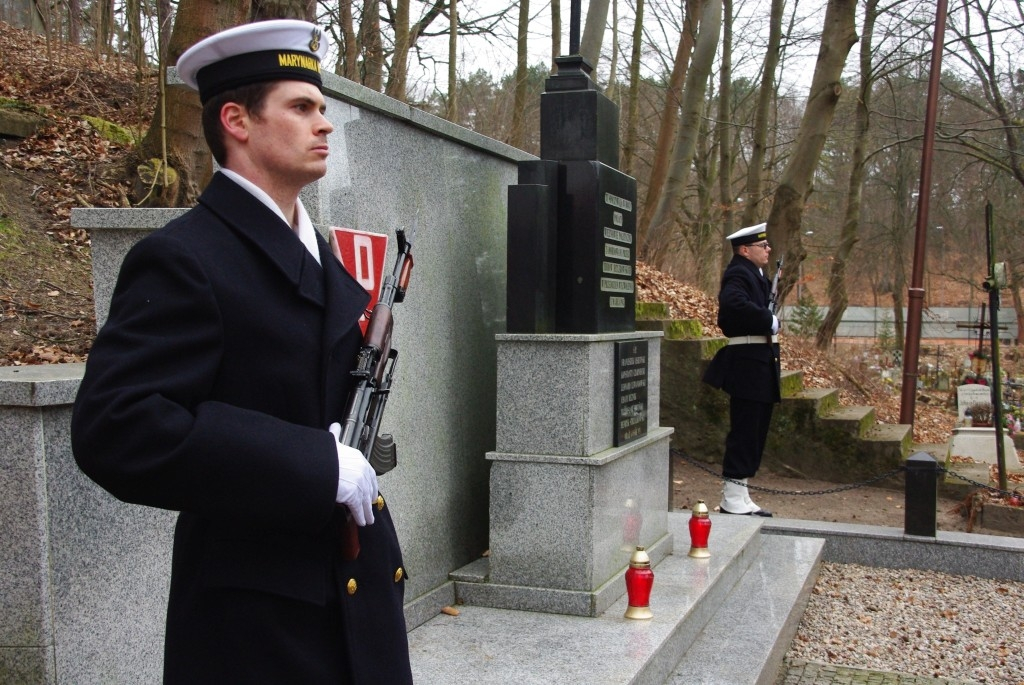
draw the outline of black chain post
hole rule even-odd
[[[935,537],[937,526],[936,510],[937,506],[937,490],[938,470],[936,461],[929,453],[919,452],[907,458],[905,478],[905,534],[919,536]]]

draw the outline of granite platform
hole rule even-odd
[[[547,684],[552,682],[601,684],[726,682],[736,685],[773,682],[816,578],[823,540],[762,536],[760,519],[712,515],[709,559],[689,558],[688,513],[669,513],[669,532],[675,539],[675,552],[654,566],[655,580],[650,602],[654,617],[648,620],[624,619],[628,599],[623,595],[598,617],[586,617],[458,605],[459,616],[442,614],[413,630],[409,635],[414,677],[417,683]],[[713,646],[720,643],[720,621],[729,621],[736,612],[744,612],[747,624],[756,624],[765,635],[760,649],[746,645],[724,679],[708,680],[722,666]]]
[[[821,562],[852,563],[878,567],[909,568],[1019,580],[1024,579],[1024,539],[939,531],[935,538],[906,535],[898,528],[780,519],[758,519],[711,514],[710,560],[687,557],[689,512],[668,513],[669,534],[675,537],[674,551],[654,567],[655,579],[651,598],[652,620],[625,619],[626,596],[594,618],[457,604],[458,616],[440,614],[409,633],[414,677],[418,684],[546,685],[552,682],[583,683],[590,685],[648,684],[676,685],[772,685],[790,677],[783,660],[797,628]],[[863,671],[864,683],[894,683],[898,680],[873,671]],[[798,682],[819,683],[862,682],[833,677],[833,672]],[[741,618],[746,626],[742,635],[730,634],[729,627]],[[487,559],[477,561],[477,573],[486,574]],[[453,580],[457,596],[461,581]]]

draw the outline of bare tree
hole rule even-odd
[[[612,50],[609,67],[609,79],[604,93],[621,107],[621,98],[619,94],[619,86],[617,77],[619,53],[618,24],[618,0],[611,0],[612,17],[611,28],[611,36]]]
[[[780,60],[783,11],[785,0],[772,0],[769,18],[769,35],[761,73],[761,84],[755,111],[751,157],[748,166],[744,208],[742,218],[742,225],[752,225],[758,222],[763,194],[763,172],[768,133],[770,110],[775,90],[776,71]]]
[[[409,49],[410,45],[410,11],[409,0],[397,0],[394,16],[394,50],[391,61],[385,94],[400,101],[406,101],[406,87]]]
[[[849,51],[857,39],[854,21],[857,0],[829,0],[826,8],[823,32],[808,99],[793,151],[781,176],[773,198],[773,204],[768,220],[768,228],[776,247],[776,254],[784,255],[787,266],[780,288],[782,299],[793,286],[798,267],[807,255],[800,238],[804,205],[813,189],[812,181],[842,89],[840,78]]]
[[[719,42],[722,16],[722,0],[706,0],[700,18],[692,63],[686,77],[679,117],[679,126],[664,190],[659,197],[657,206],[652,216],[642,248],[646,260],[653,266],[661,269],[670,254],[673,228],[677,219],[676,209],[685,187],[701,127],[707,86]]]
[[[364,0],[358,41],[361,47],[362,59],[362,68],[360,76],[362,84],[374,90],[380,91],[383,85],[384,55],[381,32],[378,0]]]
[[[590,0],[585,24],[581,38],[580,53],[595,69],[598,63],[608,14],[609,0]]]
[[[514,147],[522,147],[524,138],[524,124],[523,119],[526,103],[528,63],[527,43],[529,16],[529,0],[520,0],[520,6],[517,37],[517,64],[515,72],[515,86],[511,129],[507,142]]]
[[[858,239],[861,202],[867,152],[871,97],[873,85],[872,66],[873,31],[877,15],[878,0],[867,0],[860,44],[860,85],[856,108],[856,126],[845,213],[838,246],[833,255],[827,289],[829,308],[816,334],[816,347],[825,350],[830,345],[849,302],[846,281],[846,264]]]
[[[625,174],[634,175],[633,158],[636,147],[638,131],[638,104],[640,80],[640,65],[643,30],[644,0],[636,0],[635,16],[629,70],[629,85],[627,101],[626,131],[623,142],[622,149],[621,167]]]
[[[723,5],[722,55],[721,62],[719,94],[718,123],[716,130],[717,145],[719,152],[719,199],[722,210],[720,233],[724,245],[724,237],[733,232],[734,226],[732,176],[733,166],[732,137],[728,124],[731,120],[732,98],[732,43],[733,9],[732,0],[724,0]]]
[[[955,83],[947,79],[943,84],[955,97],[969,104],[985,117],[983,125],[997,128],[1003,139],[1001,147],[994,145],[978,132],[976,123],[972,121],[954,131],[947,125],[944,132],[955,135],[958,144],[965,153],[1010,176],[1020,185],[1024,187],[1024,139],[1021,134],[1022,106],[1020,95],[1024,90],[1024,74],[1019,65],[1019,52],[1009,59],[1005,47],[1007,37],[1019,49],[1024,39],[1024,7],[1017,1],[1012,14],[998,13],[992,3],[979,0],[960,0],[960,12],[950,15],[949,29],[957,40],[957,49],[951,50],[951,57],[965,68],[981,86],[980,98],[963,86],[972,82]],[[1018,324],[1017,339],[1024,339],[1024,312],[1020,290],[1024,280],[1024,256],[1018,246],[1019,241],[1008,241],[998,246],[1000,250],[1010,256],[1008,263],[1012,269],[1009,281]]]
[[[458,100],[457,61],[458,27],[458,0],[449,0],[449,23],[448,76],[446,119],[453,122],[458,121]]]
[[[555,64],[555,59],[561,56],[561,5],[560,0],[551,0],[550,6],[551,24],[551,39],[552,43],[551,58],[551,69],[553,73],[556,69]]]
[[[648,191],[637,223],[638,243],[641,248],[641,256],[647,260],[647,254],[642,249],[665,183],[678,126],[683,87],[696,33],[696,15],[702,6],[703,0],[686,0],[683,24],[667,87],[648,185]]]
[[[353,21],[352,0],[339,0],[339,18],[338,23],[341,31],[340,40],[336,40],[340,46],[338,62],[335,72],[352,81],[359,81],[358,66],[359,46]]]

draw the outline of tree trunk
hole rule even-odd
[[[675,141],[681,103],[683,86],[694,43],[696,17],[704,0],[686,0],[686,11],[682,30],[666,92],[648,185],[637,227],[637,245],[642,247],[645,243],[650,224],[661,195],[669,167],[671,152]],[[642,252],[639,256],[648,259],[647,254]]]
[[[300,19],[308,21],[313,21],[315,17],[315,0],[253,0],[249,13],[251,22],[275,19]]]
[[[383,65],[384,61],[380,30],[379,2],[375,0],[364,0],[362,19],[360,26],[360,42],[363,57],[362,82],[365,86],[377,91],[381,90],[383,83]]]
[[[520,0],[520,9],[517,34],[517,64],[515,74],[514,97],[511,127],[507,142],[514,147],[522,149],[525,132],[523,119],[526,106],[528,60],[527,47],[529,12],[529,0]]]
[[[677,220],[676,210],[686,185],[701,125],[706,90],[718,45],[722,16],[722,0],[707,0],[702,11],[691,66],[687,73],[679,118],[679,131],[672,154],[672,159],[665,184],[652,218],[642,249],[650,265],[660,269],[664,267],[671,250],[673,229]]]
[[[722,256],[715,263],[724,261],[725,236],[731,234],[734,229],[734,219],[733,204],[735,199],[732,184],[733,159],[732,144],[731,80],[732,24],[732,0],[723,0],[723,13],[722,51],[719,96],[718,124],[716,127],[717,145],[719,153],[719,195],[722,212],[720,229],[718,234],[720,250],[711,252]]]
[[[394,28],[395,41],[387,85],[385,94],[404,103],[407,99],[406,87],[408,64],[408,56],[410,45],[409,16],[410,11],[409,0],[397,0],[394,21]]]
[[[358,63],[359,51],[359,46],[353,21],[352,0],[340,0],[339,9],[340,27],[343,43],[339,57],[341,69],[335,71],[345,78],[355,82],[359,82],[359,67]]]
[[[596,70],[600,54],[608,13],[609,0],[590,0],[585,24],[581,38],[580,53]]]
[[[867,0],[860,49],[860,89],[856,107],[856,127],[854,147],[852,154],[846,209],[838,246],[833,256],[827,288],[829,308],[816,334],[816,347],[826,351],[834,338],[849,301],[846,284],[846,265],[858,239],[865,168],[866,151],[870,121],[870,108],[873,85],[872,67],[873,31],[877,14],[878,0]]]
[[[143,70],[146,58],[142,33],[142,20],[139,0],[128,0],[125,4],[125,23],[124,30],[127,35],[127,44],[130,57],[137,70]]]
[[[612,19],[611,26],[611,34],[612,50],[609,68],[609,74],[608,83],[604,94],[621,108],[621,99],[618,93],[618,88],[617,75],[619,54],[618,25],[618,5],[617,0],[611,0]]]
[[[457,58],[458,16],[458,0],[449,0],[449,39],[448,52],[449,56],[448,65],[448,94],[446,110],[446,120],[453,122],[458,122],[458,99]]]
[[[71,45],[79,45],[81,40],[81,30],[82,10],[79,0],[68,0],[67,4],[69,17],[68,24],[68,40]]]
[[[168,207],[193,205],[200,191],[207,183],[211,174],[211,158],[202,133],[201,120],[201,107],[198,96],[194,91],[181,87],[167,88],[161,86],[161,95],[150,127],[140,146],[139,157],[134,163],[140,165],[155,159],[162,168],[153,176],[155,183],[137,185],[134,191],[133,201],[139,205]],[[180,0],[168,48],[169,59],[175,62],[186,49],[203,38],[225,28],[244,23],[248,17],[251,5],[247,0],[212,3],[202,0]],[[162,172],[173,169],[177,177],[176,183],[164,183],[170,177]]]
[[[720,177],[716,152],[720,152],[720,147],[713,140],[714,136],[709,129],[711,124],[708,118],[702,116],[697,144],[700,148],[695,155],[693,164],[696,175],[697,212],[691,223],[692,228],[689,232],[691,253],[694,261],[694,280],[698,287],[706,291],[713,291],[719,275],[713,264],[717,265],[717,261],[711,258],[712,245],[717,246],[720,229],[718,217],[713,215],[712,209],[715,198],[714,188],[716,179]]]
[[[894,346],[896,350],[903,351],[905,344],[905,330],[906,326],[904,316],[904,293],[906,289],[906,281],[904,269],[902,250],[897,250],[893,252],[894,282],[894,287],[892,295],[894,322]]]
[[[638,135],[638,123],[637,119],[638,109],[640,74],[639,72],[643,31],[644,0],[636,0],[636,15],[632,39],[632,45],[629,70],[629,88],[627,102],[627,124],[622,149],[621,170],[628,175],[634,175],[633,161]]]
[[[555,59],[561,55],[561,23],[560,0],[551,0],[550,12],[551,14],[552,46],[551,53],[551,72],[556,73]]]
[[[171,0],[157,0],[158,24],[159,22],[158,35],[159,45],[158,64],[165,65],[169,63],[168,55],[169,47],[171,41],[172,29],[171,17],[173,16],[173,12]]]
[[[762,199],[763,177],[768,135],[769,114],[775,88],[775,73],[780,59],[781,43],[781,26],[785,0],[772,0],[769,21],[769,38],[762,69],[762,78],[755,110],[751,157],[748,167],[742,225],[749,226],[758,223]]]
[[[796,281],[794,275],[807,254],[800,240],[804,205],[812,190],[812,181],[842,89],[840,79],[849,50],[856,41],[855,18],[856,0],[828,0],[821,43],[807,103],[796,138],[796,143],[776,189],[768,222],[769,238],[776,248],[774,253],[785,256],[785,268],[780,286],[780,303]]]

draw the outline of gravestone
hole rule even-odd
[[[957,387],[957,398],[958,420],[965,421],[965,412],[967,408],[976,403],[987,403],[991,404],[992,398],[990,386],[978,384],[965,384]]]
[[[591,333],[624,332],[635,330],[636,180],[618,169],[618,111],[613,102],[597,91],[589,76],[592,67],[579,54],[557,58],[558,73],[547,80],[541,104],[541,159],[519,163],[519,184],[508,188],[508,280],[507,329],[509,333]]]
[[[635,331],[636,181],[618,170],[618,109],[590,81],[591,68],[580,55],[557,58],[558,73],[548,79],[541,103],[541,160],[519,163],[519,185],[509,187],[507,333],[498,336],[497,434],[495,451],[490,452],[490,556],[455,573],[461,603],[596,617],[625,592],[624,573],[635,547],[644,546],[654,564],[672,552],[673,540],[667,529],[669,503],[669,443],[672,429],[659,426],[661,332]]]
[[[969,458],[975,461],[990,464],[997,464],[998,457],[995,427],[965,427],[954,427],[948,450],[950,456]],[[1004,432],[1002,437],[1006,467],[1017,471],[1022,467],[1011,436]]]

